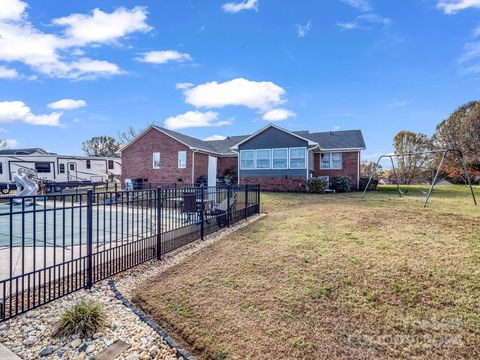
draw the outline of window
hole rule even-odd
[[[114,168],[114,162],[113,160],[109,160],[107,161],[108,165],[108,169],[110,170],[113,170]]]
[[[50,167],[50,163],[46,162],[39,162],[35,163],[35,169],[37,172],[38,173],[50,173],[51,169]]]
[[[0,174],[3,174],[3,165],[0,161]]]
[[[59,173],[65,173],[65,164],[61,163],[60,165],[59,163]]]
[[[256,150],[256,168],[259,169],[269,169],[270,167],[270,149],[262,149],[260,150]]]
[[[160,169],[160,152],[154,152],[152,158],[152,165],[153,169]]]
[[[290,148],[290,168],[293,169],[305,169],[306,167],[306,153],[305,148]]]
[[[276,169],[287,169],[288,167],[288,149],[284,148],[286,149],[272,149],[273,164],[273,168]]]
[[[254,151],[252,150],[244,150],[240,152],[240,163],[241,169],[253,169],[254,167]]]
[[[342,169],[342,153],[340,152],[333,152],[329,153],[323,153],[321,154],[320,167],[322,169]]]
[[[186,168],[186,151],[178,151],[178,168]]]
[[[89,169],[91,168],[91,161],[90,160],[86,160],[86,168]]]
[[[75,164],[74,163],[70,163],[69,165],[69,169],[70,171],[74,171],[75,169]]]

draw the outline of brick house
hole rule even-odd
[[[209,185],[214,185],[218,176],[222,176],[226,169],[232,169],[237,173],[240,184],[253,184],[259,183],[266,189],[292,191],[306,190],[306,182],[309,177],[346,175],[351,178],[354,189],[359,189],[361,151],[366,149],[361,130],[310,133],[309,131],[288,131],[271,123],[252,135],[232,136],[222,140],[205,141],[153,125],[146,129],[121,150],[123,169],[122,174],[123,180],[140,178],[149,183],[174,183],[195,184],[200,176],[208,176]]]

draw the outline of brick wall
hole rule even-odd
[[[188,147],[155,129],[151,129],[122,152],[122,182],[127,178],[140,178],[147,179],[152,183],[175,183],[178,179],[182,179],[184,183],[192,184],[192,163],[191,152]],[[187,165],[185,169],[178,169],[178,151],[187,151]],[[160,169],[152,169],[152,157],[154,152],[161,152]]]
[[[238,176],[238,160],[237,156],[233,156],[229,157],[219,157],[217,161],[217,174],[221,176],[223,176],[225,169],[233,168],[237,174]]]
[[[242,177],[240,181],[242,185],[249,184],[249,185],[260,184],[261,186],[261,190],[272,191],[283,191],[302,192],[306,191],[306,177],[288,177],[286,180],[285,177]]]
[[[206,154],[196,152],[194,156],[195,160],[194,161],[194,182],[196,182],[200,176],[204,176],[202,175],[208,176],[208,160],[209,156]]]
[[[350,177],[352,184],[352,190],[357,190],[358,159],[358,152],[354,151],[355,152],[342,152],[342,169],[336,170],[328,170],[320,169],[320,153],[314,153],[314,176],[335,176],[342,175]]]

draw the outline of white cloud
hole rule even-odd
[[[392,22],[391,18],[379,16],[378,14],[372,13],[366,13],[368,14],[363,14],[358,16],[357,18],[364,21],[372,23],[379,23],[384,25],[384,27],[388,27],[391,26]]]
[[[2,0],[2,4],[0,7],[0,21],[4,20],[11,21],[17,21],[21,19],[24,12],[28,4],[19,0]]]
[[[0,78],[7,79],[13,79],[19,77],[19,76],[18,72],[14,69],[7,68],[3,66],[0,65]]]
[[[301,38],[305,37],[307,35],[311,28],[311,20],[310,20],[304,25],[296,24],[297,32],[298,37]]]
[[[191,61],[192,57],[187,53],[183,53],[173,50],[167,50],[163,51],[153,51],[144,53],[142,57],[137,58],[137,60],[144,62],[156,64],[164,64],[171,61],[180,62]]]
[[[346,4],[350,6],[360,10],[361,11],[366,12],[371,10],[371,6],[368,0],[340,0],[341,2]]]
[[[226,139],[226,136],[218,135],[212,135],[204,139],[205,141],[222,140]]]
[[[176,89],[184,90],[190,88],[194,86],[194,84],[190,83],[177,83],[176,85]]]
[[[59,121],[62,113],[58,113],[54,112],[49,114],[39,115],[33,114],[30,108],[26,104],[21,101],[4,101],[0,103],[0,123],[9,123],[18,121],[23,122],[30,124],[37,125],[57,126],[61,125]]]
[[[442,0],[437,3],[437,7],[441,10],[446,14],[454,14],[462,10],[464,10],[470,8],[480,8],[480,0]]]
[[[150,31],[151,27],[146,24],[147,12],[144,7],[137,6],[130,10],[122,7],[117,9],[111,13],[107,13],[97,8],[93,10],[92,15],[82,14],[72,14],[65,17],[54,19],[52,23],[62,26],[66,26],[65,33],[65,40],[69,46],[80,46],[91,43],[104,43],[113,42],[131,33],[139,31],[144,32]]]
[[[285,90],[274,83],[265,81],[261,82],[252,81],[242,78],[239,78],[221,83],[215,81],[206,83],[189,88],[183,91],[186,103],[190,104],[198,108],[204,107],[207,108],[220,108],[231,105],[244,106],[253,109],[257,109],[263,111],[267,111],[276,106],[284,102],[283,95],[285,94]]]
[[[53,20],[54,24],[66,27],[62,35],[42,32],[33,26],[27,19],[24,7],[18,9],[14,15],[4,15],[0,19],[0,60],[7,62],[21,62],[31,67],[34,71],[51,77],[68,78],[92,78],[98,76],[107,76],[121,74],[122,72],[117,65],[103,60],[90,59],[84,56],[84,51],[78,47],[116,42],[121,38],[135,31],[147,31],[151,29],[145,22],[147,13],[144,8],[136,7],[131,10],[120,8],[111,13],[106,13],[98,9],[93,10],[92,15],[74,14],[66,17]]]
[[[357,23],[355,22],[340,22],[335,25],[343,30],[349,30],[362,29],[364,28]]]
[[[235,2],[231,2],[223,4],[222,7],[225,12],[232,13],[236,13],[243,10],[253,10],[257,11],[258,9],[258,0],[244,0],[246,1]]]
[[[295,113],[291,111],[286,109],[278,108],[279,109],[274,109],[267,112],[263,115],[263,119],[269,121],[281,121],[286,119],[290,117],[295,117],[296,115]]]
[[[193,127],[201,127],[220,126],[227,125],[231,124],[231,120],[227,120],[219,121],[218,118],[219,113],[210,111],[205,112],[195,111],[188,111],[186,113],[171,117],[167,118],[164,123],[164,127],[172,130]]]
[[[63,99],[62,99],[55,102],[53,102],[47,105],[50,108],[56,110],[71,110],[79,108],[86,106],[87,102],[83,100]]]
[[[398,100],[396,101],[395,101],[389,104],[390,107],[404,107],[409,104],[408,103],[408,102],[404,100]]]

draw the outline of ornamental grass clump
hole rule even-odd
[[[92,301],[80,301],[70,308],[65,310],[58,323],[54,335],[56,337],[66,337],[74,335],[81,337],[85,337],[90,336],[99,331],[104,326],[106,317],[102,306],[100,303]]]

